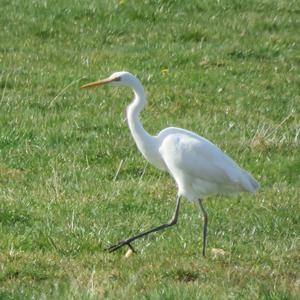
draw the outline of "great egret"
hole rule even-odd
[[[176,182],[178,188],[176,204],[175,210],[169,222],[142,232],[119,242],[106,249],[110,252],[114,251],[125,245],[133,249],[130,243],[139,238],[153,232],[175,225],[177,222],[181,197],[185,197],[192,202],[196,200],[203,215],[202,244],[202,255],[205,257],[208,215],[203,205],[202,200],[205,196],[215,193],[234,192],[249,192],[254,193],[259,187],[257,181],[247,172],[241,168],[215,145],[206,139],[190,131],[184,129],[172,127],[164,129],[156,136],[152,136],[147,133],[143,127],[139,119],[139,114],[146,103],[146,99],[143,87],[140,81],[129,72],[117,72],[112,74],[109,78],[86,84],[80,87],[81,89],[109,84],[115,86],[128,86],[134,91],[134,98],[131,104],[127,108],[127,117],[129,129],[138,148],[148,162],[160,169],[169,172]]]

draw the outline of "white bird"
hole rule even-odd
[[[203,215],[202,248],[202,255],[205,257],[207,228],[208,217],[202,203],[203,198],[211,194],[233,192],[249,192],[254,193],[259,187],[257,181],[247,172],[241,168],[228,156],[215,145],[206,139],[190,131],[180,128],[171,127],[164,129],[155,136],[150,135],[143,127],[139,119],[139,114],[143,108],[146,102],[145,92],[141,83],[135,76],[128,72],[116,72],[106,79],[94,82],[81,86],[82,89],[92,87],[108,84],[115,86],[128,86],[134,91],[134,98],[131,104],[127,108],[127,117],[129,129],[138,148],[146,160],[158,168],[168,172],[176,182],[178,190],[177,195],[176,207],[172,217],[169,222],[142,232],[119,242],[106,249],[111,252],[114,251],[127,244],[133,250],[130,243],[135,240],[150,233],[163,229],[176,224],[177,222],[181,197],[186,197],[188,200],[197,202]]]

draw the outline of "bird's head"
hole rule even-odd
[[[130,73],[125,71],[120,71],[122,72],[116,72],[114,73],[106,79],[100,80],[86,84],[80,87],[82,89],[99,86],[103,85],[108,84],[115,86],[125,85],[130,86],[132,86],[138,81],[136,77]]]

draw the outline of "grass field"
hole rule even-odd
[[[35,1],[1,0],[0,28],[0,299],[298,299],[300,292],[300,223],[299,182],[300,164],[299,143],[300,105],[299,48],[300,8],[299,1],[170,1],[166,0],[130,1],[70,1]],[[146,89],[149,101],[141,117],[144,126],[152,135],[168,126],[178,126],[197,132],[216,143],[242,166],[251,172],[261,184],[261,190],[255,196],[246,194],[233,197],[212,197],[204,201],[209,214],[207,258],[201,258],[201,220],[195,205],[184,200],[177,227],[134,242],[139,254],[124,258],[126,248],[109,255],[103,249],[111,243],[168,220],[175,205],[176,186],[170,177],[146,163],[136,149],[124,119],[124,110],[133,95],[125,88],[108,88],[79,91],[80,84],[105,77],[118,70],[129,70],[140,78]],[[214,248],[222,248],[226,255],[216,256],[210,251]]]

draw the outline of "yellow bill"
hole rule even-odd
[[[93,87],[100,86],[111,82],[116,80],[116,78],[107,78],[107,79],[95,81],[95,82],[88,83],[84,85],[83,85],[79,88],[82,89]]]

